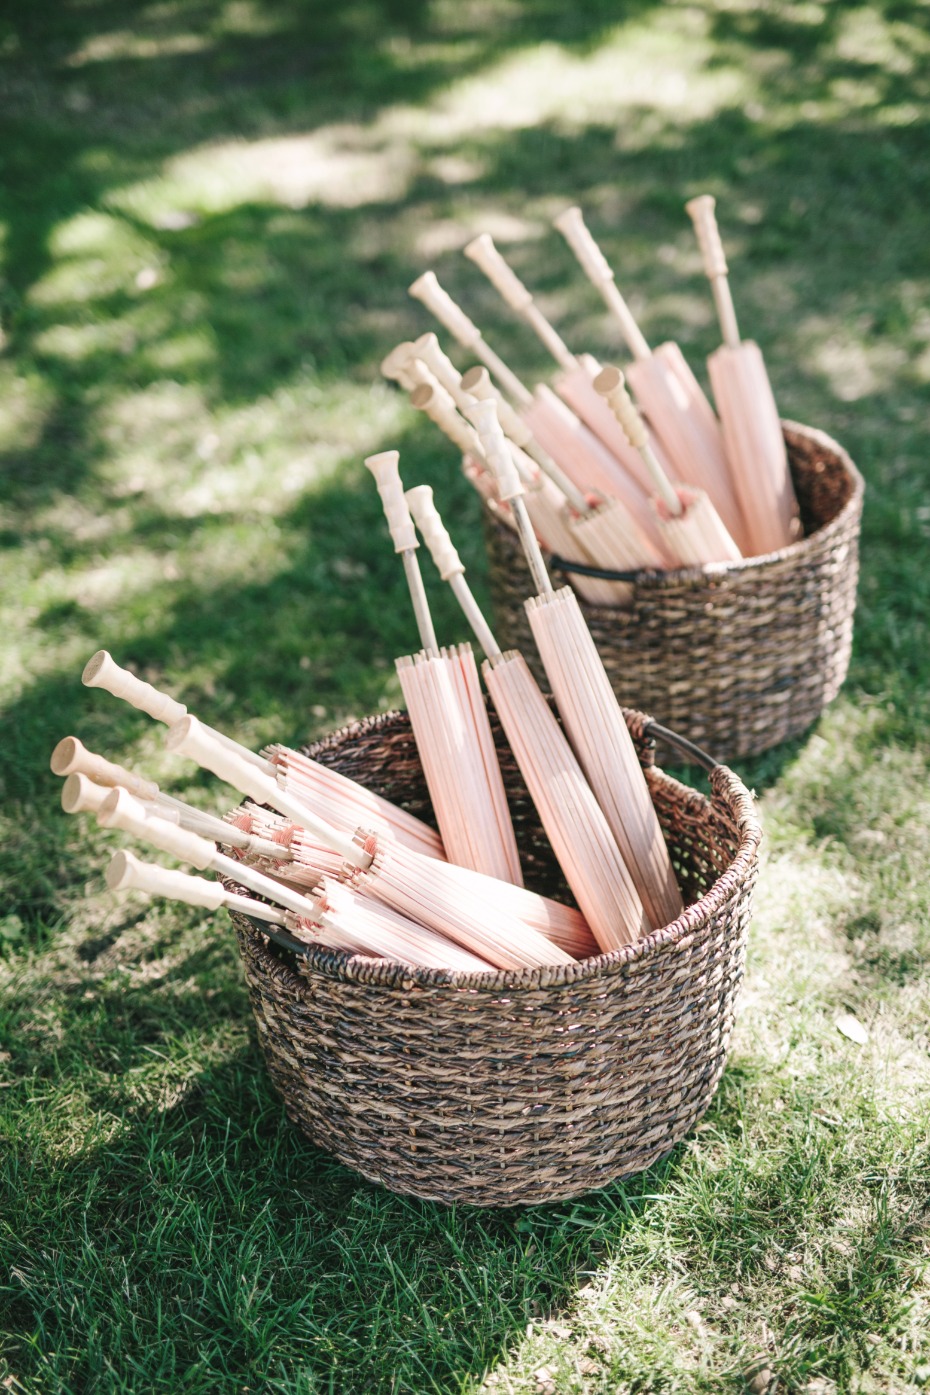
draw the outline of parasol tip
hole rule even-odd
[[[134,888],[138,885],[135,875],[135,868],[141,865],[135,855],[126,850],[119,850],[113,856],[106,870],[105,877],[108,888],[113,891],[120,891]]]
[[[68,814],[83,812],[97,813],[109,793],[108,789],[98,784],[81,773],[73,772],[66,777],[61,791],[61,808]]]
[[[85,748],[79,739],[73,736],[68,736],[59,741],[53,750],[50,761],[50,767],[53,773],[59,776],[67,776],[74,772],[76,763],[84,752]]]
[[[619,388],[624,386],[625,380],[622,371],[614,365],[606,365],[597,375],[593,381],[594,388],[601,396],[608,397]]]
[[[112,656],[104,648],[94,654],[86,664],[82,673],[82,684],[90,687],[105,686],[102,679],[107,669],[115,666]]]

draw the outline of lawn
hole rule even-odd
[[[37,1395],[165,1391],[217,1395],[689,1392],[906,1392],[930,1383],[930,977],[928,973],[930,489],[930,35],[925,4],[717,0],[703,5],[632,0],[350,0],[330,7],[293,0],[35,0],[0,13],[0,602],[2,606],[0,878],[0,1389]],[[117,839],[61,814],[47,756],[64,733],[149,771],[171,791],[221,810],[221,791],[168,754],[148,719],[79,684],[82,664],[101,645],[241,741],[302,740],[399,701],[392,659],[415,643],[408,602],[363,456],[395,444],[407,482],[432,482],[482,596],[479,508],[448,446],[378,379],[378,361],[392,344],[432,326],[404,288],[430,265],[526,377],[549,370],[535,339],[511,320],[459,248],[488,229],[574,345],[615,357],[613,328],[549,223],[567,203],[582,203],[652,340],[677,336],[697,370],[718,339],[684,201],[705,189],[716,194],[742,327],[762,343],[783,414],[825,429],[848,447],[868,481],[855,650],[846,689],[808,737],[740,768],[759,795],[767,838],[737,1032],[719,1095],[693,1137],[648,1173],[578,1202],[509,1213],[446,1209],[389,1195],[319,1154],[288,1124],[263,1072],[233,940],[224,919],[107,893],[101,872]],[[431,586],[441,636],[463,637],[452,601]],[[843,1014],[864,1025],[864,1044],[836,1029]]]

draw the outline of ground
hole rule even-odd
[[[8,7],[0,17],[0,571],[3,613],[0,964],[0,1388],[30,1392],[514,1392],[908,1391],[930,1381],[927,1262],[928,1144],[928,582],[930,43],[923,4],[715,0],[707,5],[489,0],[341,4],[70,1]],[[222,794],[165,752],[151,722],[79,684],[83,662],[101,645],[244,742],[303,739],[399,701],[392,659],[414,645],[410,611],[363,455],[398,446],[406,482],[432,482],[483,599],[479,511],[450,450],[377,376],[386,349],[431,326],[404,287],[431,264],[525,376],[549,371],[539,346],[508,315],[459,249],[475,232],[490,230],[574,347],[616,357],[613,328],[549,222],[567,203],[582,203],[651,339],[678,337],[698,372],[717,338],[684,201],[705,189],[717,195],[741,325],[763,345],[782,414],[821,427],[846,444],[868,481],[855,650],[845,691],[806,738],[740,768],[759,795],[767,838],[737,1032],[719,1095],[693,1137],[647,1174],[579,1202],[510,1214],[447,1210],[390,1196],[316,1153],[286,1121],[261,1066],[234,944],[222,919],[108,894],[101,871],[117,839],[62,816],[47,756],[69,731],[214,809]],[[462,636],[453,603],[430,585],[441,635]]]

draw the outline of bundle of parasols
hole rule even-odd
[[[221,820],[165,794],[157,784],[66,737],[52,752],[52,770],[66,778],[61,799],[66,812],[81,812],[217,879],[199,877],[118,851],[106,872],[111,889],[134,889],[215,909],[223,906],[261,921],[269,938],[294,951],[316,943],[357,957],[469,973],[563,965],[629,945],[680,916],[683,902],[648,787],[628,729],[571,587],[553,590],[530,514],[527,491],[499,420],[497,400],[492,395],[467,405],[469,426],[522,542],[536,593],[526,601],[529,619],[559,716],[518,651],[502,652],[465,579],[463,566],[426,485],[403,491],[397,451],[386,451],[365,461],[377,482],[395,551],[402,557],[421,649],[397,660],[397,669],[438,829],[301,752],[275,744],[258,755],[196,719],[182,704],[119,666],[105,650],[94,655],[83,672],[84,684],[107,690],[168,726],[166,745],[236,789],[246,799]],[[575,904],[565,904],[526,888],[481,678]],[[470,644],[439,647],[418,562],[419,532],[485,654],[480,673]]]
[[[409,393],[412,405],[429,416],[463,453],[466,474],[501,521],[517,529],[516,513],[501,493],[468,414],[477,401],[495,401],[536,538],[571,571],[576,591],[591,604],[623,605],[631,595],[624,573],[730,563],[779,550],[800,539],[801,527],[780,421],[761,352],[754,342],[741,340],[729,288],[727,263],[714,216],[715,199],[705,194],[688,202],[725,342],[707,360],[717,414],[675,342],[650,349],[578,207],[568,209],[555,220],[587,276],[604,298],[632,357],[625,374],[585,353],[574,355],[486,233],[464,248],[514,311],[533,329],[558,365],[553,384],[537,384],[533,391],[505,364],[429,270],[409,290],[478,362],[461,376],[432,332],[397,346],[382,362],[382,372]]]

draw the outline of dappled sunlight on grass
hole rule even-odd
[[[24,453],[35,447],[40,440],[47,415],[54,397],[54,389],[45,376],[37,372],[20,374],[10,362],[0,362],[0,394],[2,398],[2,411],[0,415],[0,452]]]
[[[54,260],[50,271],[34,283],[29,292],[29,299],[36,305],[61,310],[70,305],[82,305],[105,296],[130,292],[136,274],[147,262],[155,250],[154,244],[123,219],[100,213],[82,213],[56,227],[49,239],[49,253]]]
[[[484,130],[499,132],[536,126],[554,120],[569,130],[616,118],[626,109],[641,107],[674,115],[686,110],[690,120],[702,119],[747,93],[746,78],[736,67],[708,66],[714,50],[706,19],[699,10],[670,10],[652,15],[647,23],[636,21],[617,25],[590,54],[574,55],[555,43],[540,44],[488,66],[482,75],[455,83],[437,99],[425,119],[422,112],[389,111],[379,119],[383,129],[428,145],[470,138]]]
[[[919,4],[552,2],[548,0],[349,0],[341,7],[97,0],[0,20],[4,121],[0,219],[0,591],[3,597],[4,804],[0,808],[0,1125],[17,1224],[0,1223],[0,1285],[20,1384],[75,1394],[106,1370],[117,1387],[319,1395],[325,1390],[510,1392],[670,1390],[715,1395],[771,1368],[786,1392],[907,1389],[926,1330],[926,1310],[905,1311],[919,1279],[930,952],[930,687],[926,654],[930,323],[926,225],[930,40]],[[716,194],[741,329],[764,346],[782,413],[824,428],[848,446],[868,479],[855,655],[846,691],[807,738],[744,767],[758,787],[767,836],[740,1015],[722,1088],[694,1136],[650,1172],[578,1202],[514,1215],[441,1211],[358,1182],[286,1124],[259,1058],[234,943],[224,920],[107,893],[101,873],[116,837],[60,815],[49,751],[67,730],[195,803],[222,813],[231,793],[164,748],[162,727],[78,680],[98,646],[248,745],[303,740],[400,700],[393,659],[416,646],[414,619],[363,456],[396,444],[406,484],[432,483],[482,601],[486,599],[479,510],[453,450],[377,376],[388,348],[433,326],[405,287],[430,264],[503,355],[531,383],[552,367],[459,249],[489,230],[573,348],[624,361],[615,328],[549,220],[570,202],[581,203],[650,342],[679,338],[699,376],[719,336],[683,201],[704,188]],[[424,566],[442,642],[464,635],[456,606]],[[864,1047],[836,1030],[844,1012],[867,1027]]]
[[[908,18],[886,15],[878,5],[867,5],[840,12],[835,45],[836,56],[840,59],[870,67],[904,78],[913,74],[922,57],[930,56],[930,37],[925,26]]]
[[[347,125],[321,131],[265,140],[227,142],[185,152],[168,162],[162,179],[112,192],[108,200],[112,206],[145,220],[159,219],[170,206],[205,214],[224,213],[244,203],[274,203],[297,209],[313,204],[346,208],[404,198],[415,166],[415,155],[404,142],[387,143],[379,133]]]

